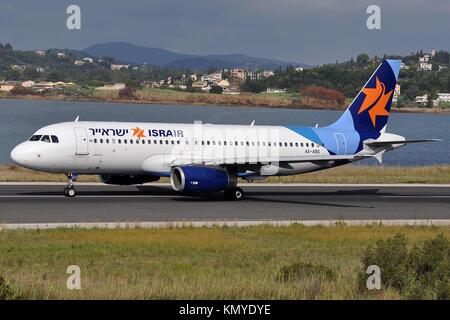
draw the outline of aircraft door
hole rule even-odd
[[[334,133],[334,135],[336,142],[337,146],[336,151],[337,149],[337,155],[342,155],[347,153],[346,146],[346,141],[345,137],[343,133]]]
[[[77,127],[79,128],[74,128],[75,137],[76,141],[76,149],[75,154],[78,155],[87,155],[89,154],[88,147],[88,143],[87,132],[85,128],[83,128]]]

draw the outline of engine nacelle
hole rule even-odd
[[[127,185],[142,184],[144,183],[156,181],[160,179],[160,177],[159,176],[149,175],[140,175],[120,174],[101,174],[100,177],[101,181],[106,184],[117,185]]]
[[[226,189],[233,188],[236,186],[237,180],[236,176],[230,174],[225,170],[218,168],[213,168],[198,166],[182,166],[172,168],[170,178],[172,188],[177,191],[188,193],[210,193],[222,191]]]

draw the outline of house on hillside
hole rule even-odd
[[[117,71],[123,69],[128,69],[129,67],[129,65],[123,64],[111,64],[110,68],[112,69],[110,70]]]
[[[428,102],[428,94],[427,94],[420,96],[416,96],[415,98],[415,102],[418,104],[426,105]]]
[[[126,85],[123,83],[118,83],[111,85],[107,85],[95,88],[95,90],[102,91],[119,91],[123,89],[125,89]]]

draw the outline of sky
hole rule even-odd
[[[261,57],[306,63],[314,65],[347,60],[363,52],[370,55],[405,54],[422,49],[428,53],[432,48],[450,50],[449,32],[450,28],[450,0],[314,0],[126,0],[72,0],[43,0],[35,1],[13,0],[2,0],[0,4],[0,43],[10,42],[15,48],[26,50],[56,48],[83,49],[96,43],[123,41],[143,46],[167,49],[182,53],[197,54],[221,54],[238,53]],[[81,8],[81,30],[69,30],[66,26],[67,15],[66,8],[74,4]],[[381,12],[381,29],[369,30],[365,24],[369,16],[366,12],[368,5],[379,5]]]

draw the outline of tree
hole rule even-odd
[[[357,56],[357,63],[361,65],[366,64],[367,64],[369,60],[369,56],[365,53],[362,53]]]
[[[130,87],[126,86],[125,88],[120,90],[118,94],[119,98],[124,99],[134,99],[136,98],[134,89]]]
[[[222,94],[223,90],[224,89],[220,86],[215,85],[213,86],[212,86],[209,92],[215,94]]]

